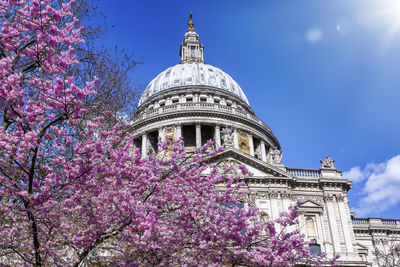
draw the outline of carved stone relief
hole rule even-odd
[[[328,194],[324,196],[324,200],[327,201],[335,201],[335,199],[334,195]]]
[[[276,199],[279,198],[279,193],[274,191],[273,191],[269,193],[269,197],[272,198]]]
[[[233,131],[231,127],[226,127],[221,130],[221,137],[223,144],[222,144],[225,148],[229,147],[233,147]]]
[[[282,151],[278,149],[276,148],[278,147],[270,147],[268,155],[268,163],[276,165],[279,164],[281,164],[282,158]]]
[[[323,197],[321,196],[312,196],[296,195],[292,195],[292,200],[295,201],[299,199],[300,199],[304,202],[308,200],[314,201],[322,204],[323,202]]]
[[[335,195],[337,201],[339,202],[343,202],[345,198],[343,195],[339,194]]]
[[[220,173],[222,173],[230,175],[240,175],[241,173],[239,166],[240,166],[240,163],[235,160],[231,159],[227,159],[222,161],[217,164],[217,168]]]
[[[291,199],[292,198],[292,194],[289,192],[285,192],[287,191],[281,193],[282,200],[283,199]]]

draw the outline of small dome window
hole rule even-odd
[[[226,88],[226,80],[225,79],[221,79],[221,83],[224,88]]]
[[[213,69],[209,68],[208,71],[210,72],[214,72]]]
[[[175,79],[174,82],[174,84],[177,84],[181,81],[179,79]]]
[[[209,79],[210,85],[215,86],[216,86],[216,77],[214,75],[210,75]]]
[[[235,85],[231,83],[231,89],[235,94],[237,91],[236,86]]]

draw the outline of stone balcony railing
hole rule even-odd
[[[291,168],[286,168],[286,171],[293,176],[303,178],[320,178],[321,176],[320,170],[316,169],[309,169]]]
[[[261,120],[254,115],[241,109],[223,105],[212,103],[180,103],[176,104],[168,105],[146,111],[143,111],[135,115],[135,120],[142,120],[165,114],[182,111],[214,111],[220,113],[225,113],[235,115],[246,119],[258,124],[264,128],[269,132],[271,132],[270,128]]]
[[[357,227],[373,227],[371,228],[378,227],[386,227],[384,228],[391,227],[395,227],[400,229],[400,220],[398,219],[391,219],[373,218],[352,218],[352,221],[353,227],[359,228]]]

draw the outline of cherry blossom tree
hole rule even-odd
[[[107,113],[87,121],[84,127],[75,127],[87,113],[83,99],[94,94],[96,79],[78,87],[73,76],[66,70],[78,64],[73,46],[83,41],[77,20],[70,11],[73,1],[64,4],[59,8],[52,6],[50,0],[0,0],[1,37],[0,42],[0,264],[28,266],[83,266],[87,264],[115,264],[123,266],[181,265],[291,266],[298,261],[314,260],[317,265],[323,258],[311,259],[307,244],[297,229],[298,203],[276,221],[262,221],[262,214],[247,198],[249,193],[241,176],[220,173],[210,158],[220,151],[210,151],[211,141],[191,156],[185,154],[183,141],[159,143],[164,155],[141,157],[139,149],[134,146],[134,136],[129,130],[129,125],[116,125],[109,130],[102,127]],[[241,174],[248,175],[244,166]],[[62,18],[65,24],[56,23]]]

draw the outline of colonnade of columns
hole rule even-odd
[[[254,142],[254,138],[251,133],[247,133],[249,144],[250,151],[249,154],[254,157],[258,150],[258,155],[262,161],[267,162],[267,154],[266,145],[265,141],[261,139],[255,148]],[[202,145],[202,124],[199,122],[195,122],[195,147],[199,149]],[[218,125],[220,124],[215,124],[213,130],[214,128],[214,135],[213,137],[216,147],[223,145],[221,138],[221,128],[227,126]],[[142,135],[142,140],[141,151],[142,155],[147,155],[149,151],[148,146],[148,133],[143,131]],[[234,128],[232,133],[233,145],[234,148],[239,149],[238,134],[238,129]],[[173,127],[175,127],[175,136],[177,139],[183,136],[182,133],[182,124],[177,124]],[[162,133],[163,129],[159,127],[158,132],[158,137],[162,137]]]

